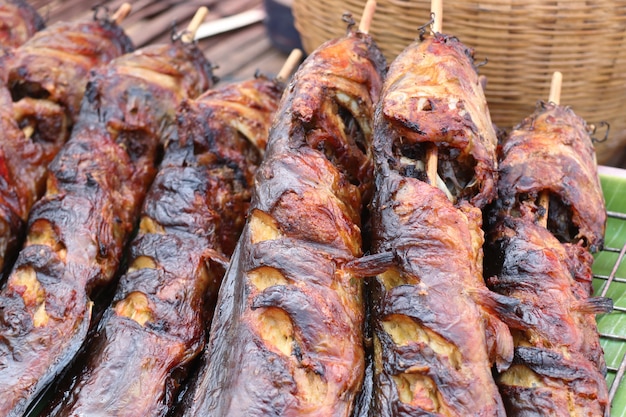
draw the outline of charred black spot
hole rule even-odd
[[[400,170],[400,174],[405,177],[408,177],[417,179],[424,182],[427,182],[427,177],[426,173],[422,170],[416,169],[418,168],[414,165],[405,165],[407,166],[402,166]]]
[[[505,252],[507,244],[502,238],[490,244],[484,246],[484,258],[483,262],[484,274],[485,277],[492,277],[500,274],[504,266],[505,256]],[[497,281],[491,281],[487,279],[488,286],[493,290],[499,290]]]
[[[122,130],[116,139],[116,143],[120,145],[126,152],[132,161],[136,161],[141,158],[146,156],[151,152],[156,152],[156,148],[150,144],[157,142],[151,139],[153,135],[147,131],[139,130]]]
[[[86,173],[86,185],[90,187],[93,187],[98,185],[98,183],[94,178],[90,172]]]
[[[427,176],[423,168],[417,166],[416,164],[424,161],[426,153],[424,145],[421,143],[406,143],[401,140],[396,140],[393,145],[392,150],[394,158],[391,162],[402,176],[418,179],[422,181],[427,181]],[[413,163],[401,162],[403,157],[415,162]]]
[[[305,133],[307,142],[310,147],[319,151],[332,163],[340,169],[346,176],[350,183],[356,186],[361,186],[360,171],[366,157],[368,148],[367,144],[366,137],[354,115],[344,106],[341,103],[335,102],[337,116],[341,119],[344,136],[334,135],[329,135],[325,136],[319,135],[321,120],[316,119],[309,121],[303,121],[303,125],[307,134]]]
[[[470,155],[462,155],[459,149],[440,145],[438,153],[438,173],[446,185],[451,194],[457,198],[471,198],[477,191],[478,183],[471,184],[475,177],[475,172],[476,160]]]
[[[48,91],[42,87],[40,83],[23,81],[25,82],[16,82],[11,84],[10,91],[13,101],[16,102],[23,98],[28,97],[38,99],[46,99],[51,95]]]
[[[551,194],[550,196],[548,214],[547,228],[560,242],[573,243],[579,239],[579,229],[575,223],[571,220],[573,217],[572,207],[561,200],[557,195]],[[584,245],[587,246],[587,240],[583,237],[582,237]]]
[[[343,106],[339,105],[338,108],[338,115],[341,119],[343,123],[344,127],[344,132],[347,138],[353,140],[356,146],[362,154],[367,154],[367,145],[365,135],[362,130],[360,125],[349,110]]]

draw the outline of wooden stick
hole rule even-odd
[[[376,0],[368,0],[365,6],[361,19],[358,30],[363,33],[368,33],[370,28],[374,13],[376,9]]]
[[[431,27],[433,33],[441,33],[442,29],[442,21],[443,7],[442,0],[431,0],[431,13],[434,19],[433,23]]]
[[[552,77],[549,96],[549,101],[556,104],[560,104],[560,99],[562,84],[562,73],[558,71],[555,71]]]
[[[557,71],[553,73],[550,89],[549,97],[549,101],[557,105],[560,103],[560,99],[562,84],[562,73]],[[540,192],[538,199],[538,205],[543,208],[544,212],[538,219],[538,224],[545,228],[547,228],[549,210],[549,202],[550,196],[548,190],[543,190],[545,191]]]
[[[425,168],[427,177],[429,182],[431,186],[437,187],[437,181],[438,153],[438,149],[436,144],[432,143],[427,143],[426,145]]]
[[[112,21],[119,25],[130,13],[132,7],[130,3],[123,3],[114,13],[111,17]]]
[[[291,52],[280,70],[275,78],[279,82],[286,82],[290,76],[298,66],[303,55],[303,53],[300,49],[296,48],[291,51]]]
[[[190,22],[181,38],[181,42],[189,43],[193,41],[195,37],[195,34],[199,27],[201,25],[208,13],[208,8],[202,5],[197,11]]]
[[[437,176],[438,154],[438,149],[435,143],[428,143],[426,147],[425,164],[426,174],[430,184],[435,187],[437,187]],[[433,14],[434,21],[431,27],[433,33],[441,32],[442,24],[442,0],[431,0],[431,14]]]

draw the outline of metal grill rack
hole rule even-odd
[[[610,254],[612,267],[608,275],[605,274],[595,273],[596,267],[594,264],[594,278],[600,282],[595,295],[606,296],[611,292],[612,288],[617,286],[626,285],[626,264],[626,241],[620,243],[622,247],[614,247],[608,246],[603,249],[604,255]],[[626,348],[615,349],[621,352],[621,360],[612,363],[608,363],[608,368],[607,381],[609,385],[609,398],[612,405],[615,405],[615,401],[619,398],[618,391],[623,393],[626,386],[626,379],[623,378],[626,371]],[[603,345],[612,344],[614,349],[615,344],[626,346],[626,328],[614,329],[605,329],[600,318],[599,321],[599,328]],[[614,212],[608,211],[608,217],[613,221],[626,226],[626,213]],[[623,305],[615,305],[613,311],[608,314],[613,317],[617,315],[626,318],[626,307]],[[614,409],[615,415],[626,415],[626,410],[618,410]],[[603,272],[607,271],[605,266]]]

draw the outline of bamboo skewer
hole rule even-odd
[[[299,49],[295,47],[289,55],[286,60],[276,77],[277,82],[285,82],[298,66],[303,55],[303,52]]]
[[[368,0],[364,8],[360,23],[358,28],[359,32],[368,33],[370,28],[371,24],[376,8],[376,0]]]
[[[185,43],[193,42],[196,32],[206,17],[209,11],[207,7],[201,6],[197,11],[188,25],[186,29],[181,37],[181,41]]]
[[[130,13],[132,7],[130,3],[123,3],[114,13],[111,17],[112,21],[119,25]]]
[[[562,73],[557,71],[553,73],[550,89],[549,97],[549,101],[559,106],[562,84]],[[539,216],[538,220],[538,224],[547,229],[548,216],[549,208],[549,193],[546,189],[539,194],[538,201],[538,205],[543,208],[543,213]]]
[[[433,18],[433,22],[431,27],[432,33],[441,33],[442,29],[442,21],[443,7],[442,0],[431,0],[431,14]]]
[[[428,143],[426,147],[425,163],[426,169],[426,174],[430,184],[436,187],[438,183],[437,179],[438,149],[435,143]],[[442,29],[442,0],[431,0],[431,13],[433,16],[433,21],[431,29],[433,33],[440,33]]]
[[[549,101],[556,104],[560,104],[560,99],[562,83],[562,73],[556,70],[553,74],[550,89],[549,97]]]

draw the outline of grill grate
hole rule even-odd
[[[602,318],[599,318],[598,323],[602,343],[606,353],[608,344],[617,344],[617,347],[611,345],[611,353],[621,354],[621,359],[610,361],[613,363],[608,365],[607,381],[609,384],[609,399],[614,407],[617,399],[617,392],[626,388],[626,381],[624,377],[626,370],[626,329],[622,328],[617,329],[602,325]],[[612,265],[609,269],[604,266],[604,274],[596,273],[596,266],[594,263],[594,277],[597,283],[596,294],[600,296],[606,296],[618,286],[626,283],[626,274],[623,269],[626,265],[626,242],[620,242],[621,247],[605,247],[597,256],[612,256],[610,263]],[[616,222],[622,226],[626,226],[626,213],[608,211],[609,222]],[[609,315],[611,319],[618,318],[626,318],[626,307],[617,304]],[[626,410],[618,410],[613,408],[615,415],[626,415]],[[610,268],[610,272],[607,276],[606,273]]]

